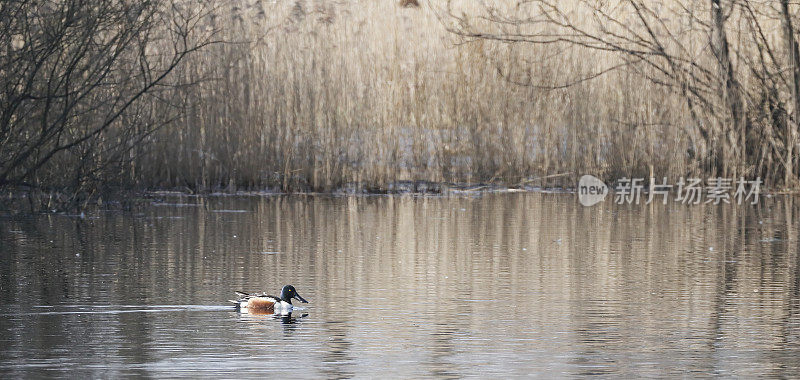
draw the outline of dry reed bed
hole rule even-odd
[[[149,151],[136,162],[138,186],[169,188],[185,186],[194,190],[272,188],[293,191],[329,191],[352,185],[359,189],[382,190],[397,180],[516,183],[534,177],[557,173],[591,173],[609,179],[625,176],[660,176],[712,175],[686,152],[696,143],[697,134],[682,97],[642,77],[656,74],[636,64],[560,90],[515,85],[510,80],[527,79],[550,87],[571,82],[620,63],[619,55],[560,45],[507,44],[487,41],[463,42],[444,28],[456,22],[442,13],[445,2],[424,2],[421,7],[402,8],[395,1],[252,1],[222,5],[208,22],[229,43],[213,46],[194,56],[182,68],[180,75],[191,81],[201,80],[199,87],[182,89],[186,116],[151,138]],[[703,35],[684,27],[681,35],[694,54],[703,55]],[[458,13],[478,15],[487,11],[476,2],[457,3]],[[703,120],[723,124],[725,117],[713,118],[718,110],[709,109]],[[770,38],[780,38],[774,27],[766,32]],[[674,19],[668,21],[681,26],[684,20]],[[572,12],[586,12],[576,5]]]

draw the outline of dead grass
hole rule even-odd
[[[684,101],[667,89],[655,85],[630,70],[620,70],[558,90],[518,85],[509,80],[526,80],[543,87],[567,84],[619,62],[618,57],[584,49],[480,42],[462,44],[444,28],[436,12],[441,3],[425,2],[419,7],[404,7],[394,1],[251,1],[221,7],[208,26],[220,29],[228,43],[210,48],[185,65],[180,75],[203,84],[184,93],[185,118],[151,138],[151,151],[136,162],[140,187],[187,187],[198,190],[276,188],[289,191],[328,191],[348,186],[358,189],[383,190],[395,181],[408,180],[516,184],[532,178],[571,171],[575,177],[556,177],[569,183],[580,174],[591,173],[608,179],[625,176],[676,176],[707,174],[687,152],[695,138]],[[464,2],[462,12],[482,12],[476,2]]]

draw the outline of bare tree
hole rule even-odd
[[[5,48],[0,55],[0,187],[26,186],[36,188],[43,184],[55,186],[73,194],[94,189],[107,176],[121,169],[107,170],[128,157],[138,142],[169,121],[173,111],[164,87],[176,84],[170,75],[187,56],[212,41],[198,29],[204,12],[200,2],[148,0],[135,1],[123,0],[87,1],[11,0],[0,3],[0,40]]]
[[[487,5],[483,14],[472,17],[459,13],[452,1],[448,1],[445,13],[453,21],[448,29],[467,43],[479,40],[489,40],[507,44],[555,45],[580,48],[617,56],[619,63],[586,74],[582,79],[550,88],[561,88],[592,79],[615,70],[627,70],[682,97],[697,134],[697,144],[687,152],[687,157],[698,157],[703,174],[732,176],[761,175],[770,178],[772,183],[793,184],[798,174],[794,148],[797,143],[797,122],[800,115],[800,66],[791,5],[787,0],[754,3],[746,0],[675,1],[671,2],[636,0],[613,2],[594,0],[557,1],[543,0],[517,1],[506,11]],[[782,26],[784,41],[777,45],[766,36],[764,31],[768,25]],[[521,81],[523,85],[549,87],[532,81]]]
[[[781,9],[782,21],[788,61],[787,65],[791,72],[791,81],[790,85],[791,93],[791,101],[793,109],[790,122],[785,122],[785,157],[784,161],[785,169],[785,174],[784,183],[788,186],[798,179],[794,175],[794,168],[793,164],[794,156],[794,147],[797,143],[797,136],[798,122],[800,122],[800,52],[797,41],[795,38],[795,30],[788,0],[781,0]]]

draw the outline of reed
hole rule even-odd
[[[393,182],[405,180],[447,182],[519,184],[530,178],[565,172],[591,172],[605,177],[648,175],[651,167],[660,175],[684,175],[692,162],[674,147],[690,143],[677,127],[686,121],[683,106],[665,91],[624,70],[556,91],[515,84],[500,72],[524,72],[527,76],[553,84],[567,82],[594,70],[597,62],[614,60],[597,52],[542,46],[522,46],[483,42],[457,45],[458,40],[444,28],[440,3],[405,9],[394,2],[357,1],[353,2],[294,1],[290,2],[251,2],[242,6],[220,8],[211,21],[231,43],[215,46],[194,57],[183,68],[182,76],[202,84],[186,93],[186,117],[152,138],[152,152],[138,161],[140,186],[149,187],[188,187],[196,190],[273,188],[289,191],[328,191],[343,188],[380,191],[388,189]],[[462,10],[470,12],[469,2]]]
[[[550,185],[571,184],[580,175],[588,172],[610,181],[619,177],[745,175],[763,175],[770,186],[786,185],[779,172],[761,172],[736,161],[744,147],[726,143],[730,117],[721,101],[705,105],[698,119],[674,86],[658,84],[659,72],[644,64],[631,64],[597,75],[598,71],[625,63],[619,54],[568,44],[521,43],[460,36],[452,31],[474,28],[490,32],[548,32],[549,25],[501,25],[488,16],[521,11],[499,1],[494,9],[473,1],[456,2],[457,16],[447,15],[448,1],[404,2],[390,1],[252,0],[240,2],[222,2],[195,27],[213,30],[224,43],[210,45],[186,58],[174,73],[173,82],[195,85],[173,87],[168,95],[148,98],[155,105],[167,98],[182,110],[179,116],[141,141],[118,186],[152,189],[188,189],[198,192],[273,189],[287,191],[389,191],[399,181]],[[708,35],[691,25],[694,20],[672,17],[663,28],[681,32],[667,49],[684,49],[697,53],[699,62],[709,62]],[[736,74],[751,94],[761,85],[743,62],[759,52],[742,32],[743,18],[729,20],[729,34],[736,37]],[[792,143],[770,127],[760,145],[780,152]],[[559,2],[561,9],[578,20],[592,20],[583,2]],[[765,38],[776,43],[781,39],[780,21],[764,16]],[[727,160],[742,170],[730,172],[713,163]],[[711,131],[709,139],[700,141],[699,125]],[[776,156],[762,155],[762,169]],[[766,119],[751,116],[755,129]],[[785,104],[783,92],[776,99]],[[624,20],[634,15],[618,14]]]

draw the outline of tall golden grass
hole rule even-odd
[[[487,41],[464,42],[445,29],[457,21],[442,13],[444,2],[426,1],[419,7],[403,7],[395,1],[249,1],[224,4],[207,21],[209,28],[218,28],[225,42],[192,57],[180,73],[188,82],[201,81],[199,86],[183,90],[185,117],[152,137],[149,151],[136,162],[135,182],[146,188],[188,188],[199,191],[222,189],[279,189],[287,191],[387,190],[398,181],[418,181],[547,185],[554,183],[540,178],[563,173],[573,174],[557,180],[571,180],[584,172],[610,179],[624,177],[711,175],[688,152],[697,138],[683,98],[645,78],[646,68],[615,70],[586,82],[580,79],[621,62],[619,56],[595,50],[557,45],[510,44]],[[477,15],[487,11],[477,1],[460,3],[459,13]],[[690,44],[701,50],[702,37],[689,35]],[[514,83],[527,77],[536,87]]]

